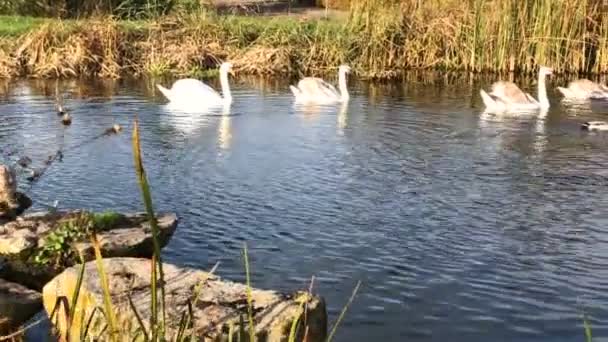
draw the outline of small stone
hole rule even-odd
[[[27,168],[32,162],[32,161],[29,157],[25,156],[23,156],[17,160],[17,164],[23,168]]]

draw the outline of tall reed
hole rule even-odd
[[[562,2],[551,0],[507,0],[499,1],[477,0],[462,1],[452,0],[406,1],[362,0],[351,2],[350,11],[354,31],[358,32],[359,64],[365,69],[377,74],[381,69],[404,68],[417,68],[462,69],[476,71],[514,71],[531,72],[540,65],[550,65],[559,72],[600,71],[606,70],[605,60],[591,61],[589,55],[603,56],[607,36],[605,9],[595,0],[577,0]],[[600,21],[592,21],[594,17]]]
[[[164,275],[162,265],[161,250],[159,242],[159,231],[153,206],[152,198],[143,163],[141,152],[139,129],[137,117],[134,123],[132,141],[135,169],[143,200],[151,227],[152,238],[154,251],[151,261],[152,265],[151,270],[151,314],[150,319],[151,341],[155,342],[165,335],[165,304]],[[160,291],[160,299],[157,297]],[[160,312],[160,318],[158,317]]]

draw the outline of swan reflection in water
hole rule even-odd
[[[337,119],[337,134],[342,135],[347,125],[348,113],[348,102],[344,102],[340,104],[339,108],[335,105],[304,104],[294,104],[294,114],[304,114],[299,116],[307,121],[318,118],[318,114],[323,114],[336,115]]]
[[[546,130],[546,126],[547,116],[548,112],[547,109],[541,109],[536,119],[535,126],[533,148],[536,153],[535,155],[537,160],[539,164],[539,168],[541,168],[542,161],[546,150],[548,145],[548,139]]]
[[[232,138],[232,134],[231,125],[232,115],[226,114],[221,117],[218,127],[218,146],[223,150],[228,150],[231,146]]]
[[[348,107],[348,103],[342,103],[340,107],[340,109],[337,116],[337,122],[338,134],[342,135],[343,134],[348,122],[347,121]]]
[[[169,103],[163,106],[164,111],[161,115],[163,120],[167,121],[169,125],[186,134],[191,134],[196,129],[207,126],[214,118],[221,117],[223,118],[232,116],[230,104],[215,108],[190,106],[176,105]]]

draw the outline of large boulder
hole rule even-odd
[[[0,333],[4,335],[18,327],[35,315],[42,307],[42,297],[40,293],[29,289],[23,286],[0,279]]]
[[[35,213],[19,217],[13,221],[0,225],[0,255],[4,260],[4,264],[0,272],[0,277],[26,286],[33,289],[39,290],[49,281],[67,267],[74,265],[78,260],[79,253],[86,261],[94,259],[94,250],[87,233],[77,234],[78,238],[73,237],[81,228],[71,222],[76,220],[85,212],[79,211],[69,211],[71,212]],[[103,257],[137,257],[150,258],[153,253],[153,244],[150,224],[145,214],[138,213],[134,214],[116,214],[119,218],[114,220],[111,227],[96,231]],[[163,214],[156,217],[160,231],[159,242],[162,248],[167,244],[175,230],[178,222],[176,215],[172,214]],[[69,245],[57,248],[57,255],[49,256],[47,252],[55,253],[53,249],[48,247],[50,237],[54,238],[56,244],[68,238],[74,239]],[[67,223],[72,224],[69,232],[58,233]]]
[[[167,338],[174,339],[183,318],[194,317],[185,333],[189,336],[194,332],[197,341],[228,341],[230,331],[238,335],[241,321],[244,332],[248,331],[248,316],[247,285],[222,280],[210,273],[190,268],[183,268],[168,264],[163,264],[166,298]],[[296,340],[313,342],[326,340],[327,316],[323,299],[303,292],[283,294],[274,291],[251,289],[252,308],[255,333],[258,341],[287,341],[294,321],[296,320]],[[123,340],[133,340],[141,330],[133,308],[138,312],[146,331],[150,331],[149,326],[151,295],[150,287],[151,261],[137,258],[112,258],[103,260],[103,267],[111,293],[113,310],[119,323],[118,332]],[[93,313],[104,307],[103,290],[95,261],[86,263],[75,315],[70,336],[79,336],[83,327],[78,322],[88,321]],[[52,313],[58,300],[64,296],[70,303],[82,266],[75,266],[65,270],[43,288],[43,302],[47,313]],[[66,332],[65,316],[59,312],[56,326],[60,332]],[[91,326],[102,327],[107,323],[101,314],[95,314]],[[86,336],[95,336],[100,331],[90,327]],[[144,339],[139,334],[139,341]],[[248,340],[247,332],[244,341]],[[128,303],[131,299],[133,307]]]
[[[31,206],[32,202],[28,197],[21,193],[17,192],[17,181],[14,169],[4,165],[0,165],[0,224],[13,219],[18,215]]]

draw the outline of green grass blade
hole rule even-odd
[[[86,336],[85,332],[83,328],[84,327],[85,317],[84,313],[80,315],[80,320],[79,324],[80,330],[80,341],[83,341],[85,336]],[[93,311],[94,313],[94,310]]]
[[[188,313],[184,312],[181,315],[176,336],[174,340],[176,342],[180,342],[183,340],[184,334],[187,328],[187,316],[190,315],[191,310],[189,310]],[[190,307],[190,302],[188,304]]]
[[[592,342],[592,334],[591,327],[587,318],[587,315],[584,315],[583,318],[583,323],[586,341],[587,342]]]
[[[247,297],[248,309],[249,331],[249,337],[251,342],[255,342],[255,330],[253,318],[253,304],[251,283],[250,276],[250,267],[248,257],[248,251],[247,246],[245,243],[244,246],[243,253],[245,266],[246,276],[246,285]]]
[[[61,306],[64,306],[67,311],[67,300],[66,302],[65,297],[62,296],[57,298],[55,304],[51,313],[49,316],[50,321],[57,325],[56,321],[55,320],[57,314],[58,316]]]
[[[134,162],[138,181],[142,194],[143,199],[152,230],[152,237],[154,250],[154,254],[152,258],[151,287],[152,302],[151,325],[152,341],[155,342],[158,336],[164,336],[165,328],[165,302],[164,277],[159,240],[159,231],[154,210],[150,189],[144,167],[141,151],[139,129],[137,118],[135,118],[132,139]],[[157,305],[158,297],[157,292],[160,288],[160,305],[161,319],[158,321],[158,310]],[[156,272],[158,266],[158,276],[160,279],[160,286],[158,286]]]
[[[290,333],[288,338],[288,342],[295,342],[296,340],[297,327],[298,327],[300,320],[300,319],[303,315],[303,310],[304,306],[303,302],[300,306],[300,312],[297,317],[293,320],[290,330]]]
[[[361,283],[361,281],[359,281],[353,291],[348,301],[342,310],[330,333],[329,337],[327,338],[327,342],[331,342],[336,332],[339,325],[343,319],[348,309],[348,308],[354,299],[360,287]]]
[[[208,276],[201,279],[195,288],[191,299],[192,307],[196,307],[198,303],[199,298],[202,287],[207,280],[213,275],[219,265],[218,261],[212,268],[209,272]],[[189,326],[194,319],[194,315],[192,313],[187,317],[186,326]],[[196,331],[193,329],[191,333],[191,342],[195,342],[197,340]]]
[[[69,332],[71,327],[74,322],[76,307],[84,277],[85,269],[85,263],[83,258],[81,254],[79,254],[79,260],[80,258],[81,265],[77,280],[76,286],[72,295],[71,300],[69,318],[67,326],[67,331]]]
[[[143,333],[144,337],[144,342],[147,342],[149,337],[142,319],[140,314],[139,313],[132,300],[132,298],[130,294],[127,297],[131,309],[136,318],[137,321],[140,328]]]
[[[158,302],[157,295],[158,291],[157,282],[157,276],[156,255],[153,255],[151,259],[151,283],[150,287],[151,291],[151,307],[150,324],[151,342],[157,342],[159,333],[158,320]]]
[[[104,267],[103,262],[103,258],[101,252],[100,244],[97,238],[96,234],[93,233],[91,237],[92,244],[94,248],[96,264],[98,272],[100,278],[101,286],[103,290],[103,296],[106,320],[110,330],[110,341],[117,342],[118,333],[115,314],[113,310],[111,294],[108,281]]]
[[[81,332],[80,341],[84,341],[89,334],[89,331],[95,315],[97,313],[98,307],[94,307],[90,314],[89,315],[86,325],[85,324],[84,329],[81,329],[80,334]]]
[[[229,326],[228,338],[228,342],[233,342],[234,329],[234,325],[232,321],[230,321]]]
[[[244,326],[245,325],[243,316],[241,313],[239,316],[239,329],[238,342],[242,342],[246,340],[246,334]]]

